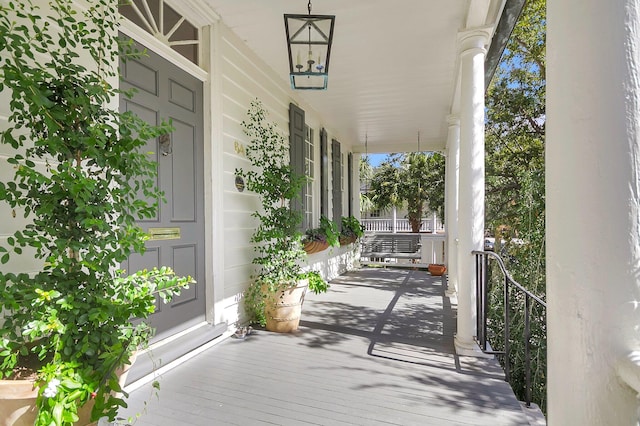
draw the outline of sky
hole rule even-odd
[[[387,156],[389,154],[369,154],[368,156],[372,167],[376,167],[380,165],[384,160]]]

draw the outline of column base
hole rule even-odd
[[[454,343],[456,354],[460,356],[470,356],[480,358],[484,358],[489,359],[494,358],[494,355],[485,353],[483,352],[475,340],[470,341],[459,339],[457,335],[454,338]]]
[[[445,293],[445,297],[449,298],[449,301],[451,305],[457,305],[457,292],[455,288],[453,289],[446,289]]]

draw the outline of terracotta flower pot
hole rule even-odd
[[[446,271],[446,266],[443,264],[429,264],[428,266],[428,270],[432,276],[442,276]]]
[[[0,380],[0,426],[33,426],[37,415],[36,401],[38,390],[35,386],[35,380]],[[91,400],[78,409],[79,422],[74,423],[79,426],[88,426],[97,424],[97,422],[89,422],[92,410],[95,402]],[[129,362],[116,371],[121,386],[124,386],[130,368],[137,358],[137,351],[132,354]]]
[[[33,426],[37,415],[36,399],[38,391],[33,380],[0,380],[0,426]],[[78,409],[78,415],[80,419],[76,424],[83,426],[93,424],[89,422],[91,411],[93,407],[93,400]]]
[[[301,280],[297,287],[279,291],[274,294],[269,294],[265,301],[266,330],[282,333],[289,333],[297,330],[299,325],[303,301],[308,287],[308,280]]]

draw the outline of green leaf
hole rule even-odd
[[[61,381],[61,385],[68,389],[77,389],[81,387],[81,384],[77,382],[70,379],[66,379]]]

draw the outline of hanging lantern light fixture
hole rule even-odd
[[[308,1],[308,15],[290,14],[284,14],[285,27],[289,60],[291,87],[297,90],[323,90],[327,88],[329,64],[335,19],[335,15],[311,15],[312,4]]]

